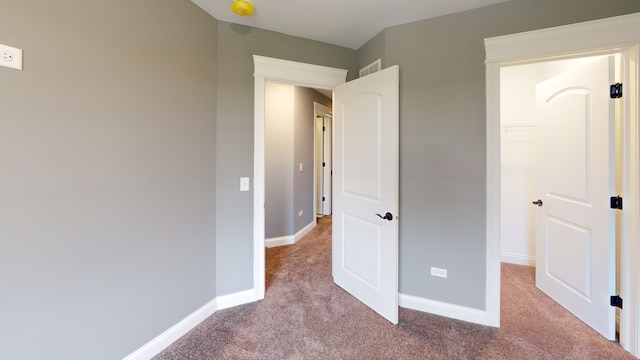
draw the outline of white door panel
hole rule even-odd
[[[381,291],[381,273],[382,269],[380,260],[382,252],[382,230],[380,224],[373,223],[367,219],[362,219],[345,213],[343,218],[344,236],[343,240],[342,263],[343,268],[364,283],[368,283],[375,291]]]
[[[342,154],[344,161],[344,194],[348,196],[365,198],[369,201],[381,203],[381,185],[382,181],[381,176],[382,171],[380,138],[382,130],[382,94],[365,94],[354,95],[344,106],[344,118],[350,120],[343,123],[344,154]]]
[[[556,94],[546,101],[546,112],[553,115],[546,124],[547,128],[546,150],[553,155],[549,157],[547,164],[549,173],[547,188],[549,195],[558,197],[569,201],[573,200],[583,203],[588,203],[587,184],[587,177],[589,154],[589,134],[588,127],[590,122],[587,111],[589,100],[589,91],[584,89],[569,89]]]
[[[394,324],[398,322],[398,223],[396,218],[398,209],[398,67],[395,66],[334,88],[334,135],[333,274],[336,283]],[[388,211],[394,216],[391,221],[381,218],[375,214],[384,216]]]
[[[562,239],[562,241],[547,241],[548,252],[547,259],[547,276],[551,277],[567,289],[571,289],[577,294],[586,299],[591,298],[588,273],[590,275],[590,230],[586,228],[570,223],[558,218],[550,217],[547,220],[548,231],[547,240],[552,239]]]
[[[609,85],[613,80],[614,57],[607,57],[537,85],[539,139],[538,144],[538,193],[543,204],[538,211],[536,251],[536,285],[548,295],[590,326],[609,339],[615,339],[615,311],[609,304],[609,298],[615,292],[615,252],[614,213],[609,207],[609,197],[614,194],[614,107],[608,91]]]

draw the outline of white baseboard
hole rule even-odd
[[[134,352],[122,360],[146,360],[150,359],[165,349],[174,342],[219,310],[256,301],[255,290],[251,289],[231,294],[217,297],[200,308]]]
[[[250,289],[226,295],[220,296],[216,298],[218,306],[216,310],[220,310],[257,301],[256,294],[254,289]]]
[[[308,224],[300,230],[294,235],[294,243],[298,241],[303,237],[306,235],[316,227],[317,223],[314,218],[314,220]]]
[[[488,317],[487,311],[461,306],[451,304],[404,294],[399,294],[399,306],[406,308],[460,320],[487,326],[491,326]]]
[[[296,234],[292,235],[265,239],[265,247],[271,248],[272,247],[282,246],[295,244],[299,240],[307,234],[316,227],[316,221],[314,220],[299,231]]]
[[[217,311],[220,310],[256,301],[255,289],[250,289],[231,294],[220,296],[212,300],[134,352],[122,360],[148,360],[159,353]],[[399,306],[411,309],[483,325],[488,325],[488,317],[486,311],[450,304],[403,294],[399,294]]]
[[[277,237],[265,239],[265,247],[269,248],[294,244],[295,242],[293,234],[288,236]]]
[[[152,358],[178,339],[203,321],[217,310],[217,299],[214,299],[203,306],[143,346],[128,356],[123,359],[125,360],[144,360]]]
[[[536,259],[535,256],[527,255],[517,254],[502,252],[501,255],[501,262],[520,265],[530,266],[535,267],[536,263]]]

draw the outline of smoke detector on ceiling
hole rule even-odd
[[[254,8],[253,4],[249,1],[245,0],[236,0],[232,3],[231,8],[231,10],[235,13],[241,16],[249,16],[253,14]]]

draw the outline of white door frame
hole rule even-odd
[[[346,82],[347,70],[333,68],[259,56],[254,54],[254,169],[253,174],[254,208],[253,232],[254,236],[254,269],[253,274],[254,282],[253,301],[264,299],[265,289],[265,151],[265,86],[267,82],[273,82],[305,87],[332,90],[335,86]]]
[[[640,186],[639,165],[638,88],[640,33],[640,13],[534,31],[485,39],[486,56],[487,144],[487,216],[486,220],[487,264],[486,300],[489,325],[498,327],[500,323],[500,142],[500,67],[551,60],[618,53],[622,54],[626,61],[622,76],[624,80],[623,117],[623,155],[622,166],[624,209],[622,214],[620,261],[621,296],[624,300],[624,308],[621,312],[620,327],[620,342],[623,348],[636,356],[640,356],[640,319],[638,311],[640,307],[640,280],[638,276],[640,256],[640,229],[638,225],[640,220],[639,199]]]
[[[318,148],[316,142],[318,138],[316,133],[317,129],[315,125],[318,115],[325,117],[332,117],[332,110],[328,107],[314,101],[314,171],[314,177],[313,190],[314,188],[313,207],[315,213],[317,210],[317,193],[319,184],[317,182],[317,170],[318,172],[317,155]],[[323,172],[323,195],[326,185],[326,177]],[[332,166],[332,159],[325,159],[330,169]],[[329,200],[326,201],[324,205],[332,203],[331,194],[328,194]],[[323,143],[325,143],[326,134],[323,133]],[[326,153],[323,145],[323,158]],[[326,212],[323,206],[323,214]],[[313,219],[317,219],[315,215]],[[318,220],[313,220],[316,222]]]

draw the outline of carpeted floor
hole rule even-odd
[[[401,308],[399,312],[399,324],[394,326],[355,299],[333,283],[331,272],[331,217],[323,217],[313,231],[294,245],[267,249],[267,289],[265,299],[258,302],[239,306],[217,312],[153,359],[167,359],[516,359],[636,359],[617,344],[606,340],[534,287],[534,268],[506,264],[502,266],[502,294],[501,327],[497,329]]]

